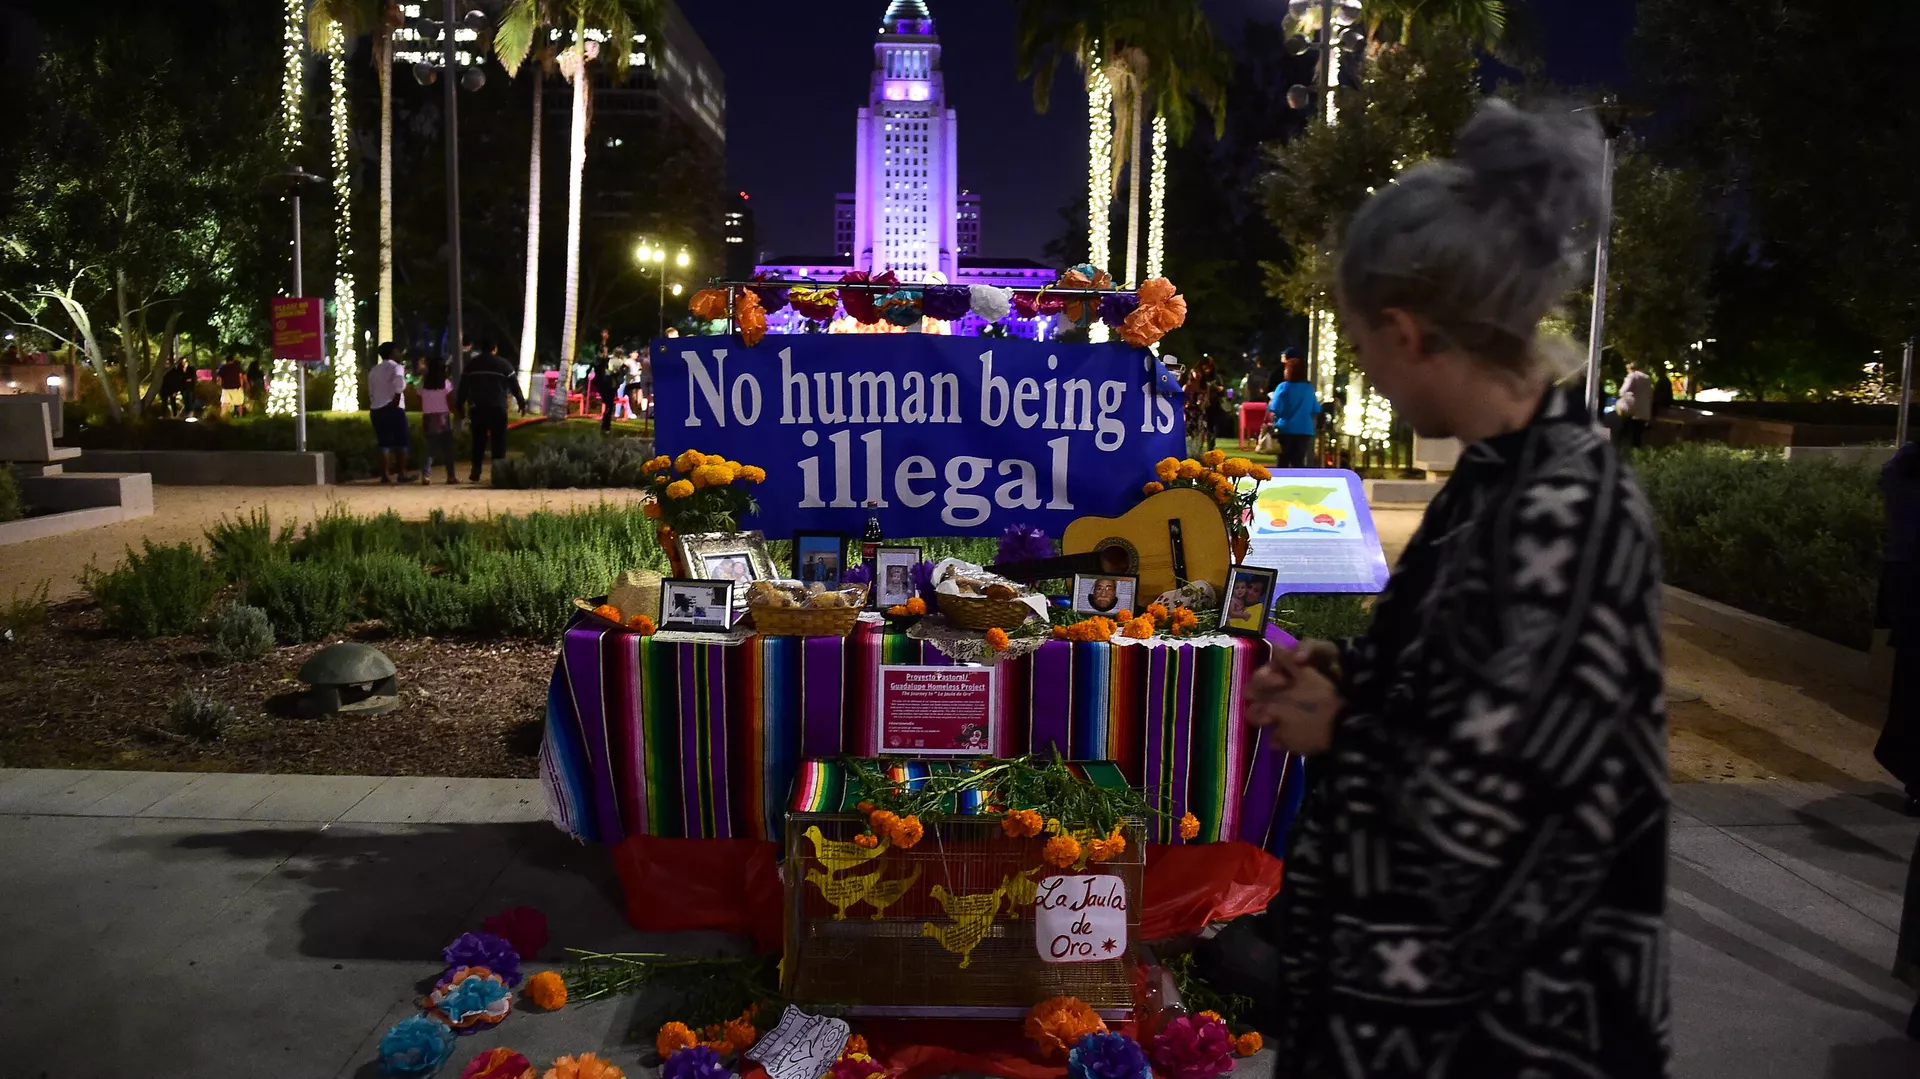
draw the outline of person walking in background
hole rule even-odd
[[[437,355],[427,358],[425,372],[419,386],[424,442],[424,458],[420,481],[423,485],[431,483],[430,475],[436,455],[444,462],[447,484],[458,483],[455,469],[452,406],[453,385],[449,377],[445,360]]]
[[[484,353],[472,360],[457,386],[456,403],[468,419],[472,432],[472,464],[468,482],[480,482],[482,464],[491,441],[492,459],[497,462],[505,457],[509,394],[517,400],[522,416],[528,411],[527,399],[519,384],[513,364],[498,354],[498,343],[490,340]]]
[[[264,408],[268,390],[266,369],[261,358],[256,355],[246,367],[249,394],[251,398],[257,399]]]
[[[1645,432],[1652,419],[1655,400],[1655,390],[1651,376],[1645,372],[1637,361],[1628,361],[1628,371],[1615,405],[1616,416],[1619,420],[1623,444],[1630,450],[1642,447]]]
[[[378,345],[376,362],[369,371],[367,384],[369,393],[370,415],[381,457],[381,482],[388,485],[395,481],[394,458],[398,458],[398,478],[401,483],[411,482],[412,478],[407,474],[410,433],[405,407],[406,371],[399,359],[399,347],[392,341]]]
[[[1322,408],[1307,373],[1307,365],[1296,349],[1289,348],[1283,356],[1283,381],[1274,390],[1268,402],[1270,422],[1279,442],[1278,465],[1283,468],[1307,468],[1313,466],[1313,452],[1317,435],[1317,418]]]
[[[186,408],[182,397],[191,395],[191,383],[184,359],[176,357],[168,366],[162,378],[159,392],[163,409],[170,416],[181,416]]]
[[[1309,756],[1318,775],[1290,835],[1281,900],[1282,1031],[1271,1043],[1285,1075],[1322,1079],[1660,1078],[1668,1074],[1670,1032],[1666,918],[1669,796],[1662,654],[1660,557],[1653,513],[1622,458],[1592,421],[1577,390],[1564,387],[1538,326],[1581,275],[1585,224],[1601,218],[1601,131],[1590,115],[1529,115],[1498,99],[1482,103],[1455,141],[1457,158],[1420,163],[1369,198],[1347,228],[1336,274],[1338,309],[1359,369],[1419,437],[1458,439],[1465,447],[1357,639],[1283,648],[1248,681],[1247,720],[1272,729],[1274,745]]]
[[[1214,448],[1215,436],[1212,425],[1216,408],[1216,399],[1221,392],[1214,363],[1210,357],[1204,357],[1189,370],[1183,384],[1186,433],[1190,445],[1198,444],[1204,450]]]
[[[238,351],[230,351],[225,362],[216,370],[216,377],[219,383],[222,414],[229,418],[244,415],[247,403],[245,371],[238,359]]]

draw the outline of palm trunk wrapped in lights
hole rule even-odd
[[[585,65],[597,55],[598,44],[586,39],[584,21],[575,30],[575,43],[560,58],[561,73],[571,81],[573,89],[569,146],[568,208],[561,355],[563,363],[576,362],[582,188],[590,103],[588,72]]]
[[[302,106],[304,83],[307,17],[305,0],[285,0],[284,8],[282,97],[280,105],[280,134],[283,154],[291,163],[301,146]],[[267,415],[292,415],[297,407],[297,381],[300,376],[298,365],[294,361],[276,358],[272,362],[266,405]]]
[[[526,269],[518,374],[524,393],[531,393],[531,374],[536,356],[538,312],[539,258],[541,218],[542,123],[544,71],[536,67],[533,73],[533,106],[530,153]]]
[[[330,24],[327,52],[330,78],[331,160],[335,216],[334,349],[333,360],[334,382],[332,405],[334,411],[358,410],[359,375],[355,342],[357,333],[354,282],[351,267],[352,251],[350,122],[346,78],[346,37],[338,22]]]
[[[1166,163],[1168,143],[1168,122],[1164,114],[1157,114],[1153,120],[1151,142],[1151,164],[1149,172],[1149,196],[1147,244],[1145,279],[1152,279],[1164,276],[1163,270],[1166,188]]]
[[[1094,42],[1086,61],[1088,100],[1089,150],[1088,202],[1089,250],[1088,262],[1097,268],[1107,268],[1111,253],[1110,212],[1113,183],[1111,159],[1113,136],[1113,121],[1111,88],[1106,73],[1099,64],[1099,43]],[[1109,339],[1108,328],[1103,322],[1095,321],[1090,328],[1090,340],[1100,343]]]
[[[378,296],[377,301],[377,343],[394,339],[393,315],[392,132],[392,31],[383,12],[382,21],[373,34],[373,48],[380,95]]]

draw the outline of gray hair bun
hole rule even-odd
[[[1498,99],[1484,102],[1457,136],[1455,158],[1418,164],[1371,197],[1349,225],[1340,257],[1339,282],[1342,299],[1351,314],[1371,318],[1390,308],[1403,309],[1428,321],[1446,341],[1504,366],[1530,368],[1536,327],[1572,285],[1584,260],[1587,235],[1602,213],[1600,186],[1603,147],[1597,122],[1584,114],[1524,112]]]

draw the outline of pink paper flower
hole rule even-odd
[[[1234,1046],[1231,1034],[1225,1023],[1213,1018],[1182,1016],[1171,1021],[1154,1039],[1152,1058],[1156,1071],[1167,1079],[1215,1079],[1234,1070]]]

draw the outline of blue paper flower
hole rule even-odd
[[[487,933],[468,932],[460,936],[442,951],[448,974],[461,966],[484,967],[501,978],[509,986],[517,986],[521,979],[520,958],[510,943],[503,938]]]
[[[400,1021],[388,1030],[379,1043],[380,1066],[383,1075],[418,1076],[431,1074],[447,1061],[455,1042],[455,1034],[444,1024],[431,1018],[416,1015]]]
[[[456,1025],[477,1013],[485,1013],[498,1002],[508,997],[508,990],[504,985],[494,979],[482,977],[469,977],[447,989],[437,1005]]]
[[[696,1045],[675,1051],[662,1065],[660,1079],[731,1079],[733,1074],[714,1049],[706,1045]]]
[[[1151,1068],[1144,1050],[1132,1039],[1120,1033],[1092,1033],[1081,1038],[1069,1052],[1067,1071],[1070,1079],[1151,1079]]]

